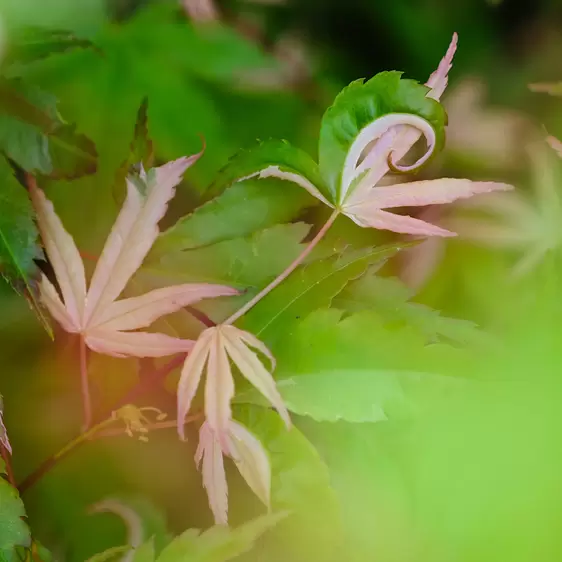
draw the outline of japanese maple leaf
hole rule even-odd
[[[237,367],[241,375],[260,391],[265,398],[275,407],[282,417],[287,427],[291,426],[289,414],[271,374],[260,359],[257,352],[269,360],[272,372],[275,367],[275,359],[267,347],[253,335],[234,326],[221,324],[207,329],[201,334],[183,367],[178,387],[178,430],[180,437],[184,438],[184,421],[189,411],[202,377],[205,372],[205,416],[211,430],[221,444],[223,451],[228,452],[228,433],[231,420],[231,402],[234,396],[235,388],[231,362]]]
[[[199,158],[200,154],[173,161],[141,175],[140,181],[127,180],[127,196],[104,247],[88,288],[83,261],[71,235],[66,231],[52,204],[38,187],[32,186],[31,197],[37,213],[37,221],[46,251],[54,270],[63,299],[44,274],[40,282],[41,299],[57,322],[68,332],[79,334],[88,347],[97,352],[114,356],[156,357],[187,351],[193,347],[193,341],[171,337],[165,334],[132,331],[147,327],[158,318],[202,299],[236,294],[236,290],[225,286],[209,284],[185,284],[157,289],[137,297],[118,299],[130,279],[140,266],[159,233],[158,223],[166,212],[168,202],[172,198],[185,170]]]
[[[495,182],[476,182],[466,179],[445,178],[433,180],[408,182],[394,185],[377,185],[392,169],[403,172],[416,169],[432,155],[435,145],[435,134],[429,123],[414,115],[391,114],[377,120],[363,130],[350,149],[345,162],[342,182],[343,186],[340,203],[342,212],[360,226],[389,230],[400,233],[425,236],[456,236],[453,232],[413,217],[389,213],[388,209],[449,203],[481,193],[509,190],[512,186]],[[430,89],[427,96],[439,101],[448,83],[448,76],[457,45],[457,37],[455,33],[446,54],[426,84]],[[392,163],[391,156],[395,163],[406,155],[423,133],[429,146],[424,156],[411,166],[400,166]],[[361,155],[372,144],[371,149],[361,163],[357,164]],[[357,186],[351,189],[357,181]]]
[[[466,179],[445,178],[387,185],[389,171],[404,173],[414,171],[423,165],[433,155],[436,145],[436,133],[429,122],[415,114],[403,113],[391,113],[380,117],[364,127],[356,137],[346,155],[341,176],[341,188],[337,201],[330,202],[312,182],[300,174],[281,170],[279,166],[272,165],[240,179],[275,177],[297,183],[322,202],[334,209],[333,217],[340,213],[346,215],[361,227],[367,227],[420,236],[456,236],[453,232],[413,217],[396,214],[388,210],[405,207],[415,207],[448,203],[482,193],[511,190],[513,186],[496,182],[477,182]],[[455,33],[446,54],[425,85],[430,89],[426,96],[439,101],[446,88],[454,54],[457,46],[457,37]],[[424,155],[411,165],[397,164],[423,135],[427,143],[427,149]]]

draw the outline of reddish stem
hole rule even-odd
[[[82,430],[87,431],[90,427],[92,423],[92,408],[88,376],[87,359],[87,350],[84,337],[80,336],[80,363],[81,385],[81,391],[84,421]]]

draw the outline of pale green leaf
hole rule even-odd
[[[223,526],[215,526],[201,533],[195,529],[190,529],[175,539],[162,550],[156,562],[224,562],[232,559],[250,550],[259,537],[277,525],[287,514],[283,512],[264,515],[233,529]]]
[[[223,241],[208,246],[187,251],[170,253],[163,256],[159,261],[151,262],[143,266],[140,273],[144,279],[150,279],[155,286],[192,282],[204,282],[225,284],[243,289],[261,289],[265,283],[283,271],[300,253],[304,249],[303,241],[311,227],[303,222],[294,224],[280,225],[256,232],[246,237]]]
[[[299,562],[314,560],[335,560],[336,552],[341,542],[341,523],[339,505],[331,485],[327,467],[313,446],[295,426],[288,431],[279,416],[270,410],[252,406],[236,406],[233,416],[258,438],[269,454],[272,466],[271,502],[274,509],[283,509],[289,512],[289,517],[261,541],[259,547],[253,550],[244,560],[276,562],[286,561]]]
[[[155,550],[154,541],[152,537],[150,540],[144,543],[139,547],[135,550],[132,562],[155,562]]]
[[[191,214],[178,221],[176,225],[165,231],[160,235],[147,259],[147,263],[152,263],[167,253],[196,248],[222,241],[249,235],[257,231],[294,219],[311,202],[312,197],[301,188],[283,180],[267,179],[269,180],[249,180],[235,184],[217,197],[198,208]]]
[[[8,562],[15,562],[19,559],[16,553],[16,547],[23,547],[28,548],[31,544],[31,538],[29,528],[22,518],[26,515],[24,506],[18,492],[5,478],[5,466],[2,460],[0,462],[0,559],[2,558]]]
[[[110,548],[89,558],[86,562],[116,562],[122,558],[122,555],[130,551],[131,547],[127,545]]]
[[[459,343],[480,343],[486,340],[485,336],[474,323],[466,320],[444,317],[440,312],[422,304],[409,301],[415,293],[396,278],[386,278],[374,275],[367,275],[358,280],[351,283],[334,299],[334,306],[351,312],[358,312],[368,309],[372,309],[389,322],[401,322],[416,328],[427,337],[430,342],[442,338]]]
[[[321,260],[300,267],[282,284],[264,298],[245,315],[241,321],[242,326],[264,340],[269,341],[291,331],[292,326],[311,312],[319,308],[329,306],[333,298],[345,287],[348,282],[361,276],[374,264],[381,265],[388,259],[396,254],[403,246],[395,244],[391,245],[363,249]]]
[[[70,179],[94,173],[97,167],[97,153],[94,144],[85,136],[77,133],[74,126],[65,123],[61,120],[57,110],[57,100],[54,96],[21,80],[3,81],[0,90],[0,98],[2,102],[2,112],[0,112],[0,146],[7,156],[28,172],[39,173],[55,178]]]
[[[462,390],[464,382],[454,377],[447,376],[442,347],[433,348],[425,346],[424,339],[411,330],[386,327],[376,315],[364,313],[344,318],[342,311],[325,309],[312,313],[276,345],[278,367],[275,373],[279,390],[287,406],[293,413],[311,417],[317,421],[378,422],[414,414],[426,393],[448,393]],[[252,389],[238,395],[236,401],[265,405],[260,395]],[[402,352],[408,348],[408,355]]]

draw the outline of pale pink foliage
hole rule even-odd
[[[395,113],[385,115],[364,127],[356,137],[347,154],[342,172],[340,195],[337,204],[331,204],[309,180],[295,173],[282,171],[278,166],[269,166],[253,174],[257,178],[275,177],[298,184],[323,203],[338,210],[362,227],[369,227],[418,236],[456,236],[453,232],[413,217],[395,214],[385,210],[400,207],[413,207],[448,203],[482,193],[511,190],[513,186],[495,182],[474,182],[467,179],[455,179],[447,178],[417,182],[387,184],[386,180],[390,172],[408,172],[416,170],[432,157],[436,144],[435,132],[429,122],[415,115]],[[426,84],[429,88],[428,97],[439,101],[448,84],[448,76],[457,46],[458,38],[455,32],[444,57]],[[412,148],[423,134],[427,143],[427,151],[412,165],[397,164]]]
[[[227,437],[231,420],[231,401],[234,395],[234,382],[230,362],[231,360],[243,376],[262,393],[265,398],[275,407],[282,417],[288,428],[291,424],[289,415],[273,378],[258,356],[256,350],[269,359],[272,371],[275,366],[275,360],[266,346],[253,335],[230,325],[219,325],[203,331],[183,367],[178,388],[178,430],[180,437],[184,439],[184,422],[204,372],[206,376],[205,391],[205,415],[210,428],[220,441],[224,450],[228,450]]]
[[[353,190],[342,202],[342,212],[359,225],[419,236],[456,236],[453,232],[419,219],[407,216],[390,213],[384,210],[399,207],[414,207],[448,203],[482,193],[511,190],[512,186],[503,183],[489,182],[474,182],[467,179],[456,179],[446,178],[381,186],[377,185],[390,170],[390,157],[400,159],[406,155],[423,133],[428,141],[428,148],[424,156],[410,167],[393,166],[401,171],[407,171],[420,165],[432,154],[434,147],[434,137],[426,130],[429,125],[421,126],[414,122],[409,123],[395,114],[397,121],[384,134],[371,137],[369,143],[376,141],[355,173],[350,175],[350,181],[346,182],[342,191],[348,190],[352,180],[365,170],[369,169]],[[440,99],[448,83],[448,75],[457,46],[457,34],[455,33],[446,54],[435,71],[430,77],[426,85],[431,88],[427,95],[436,100]]]
[[[270,503],[271,471],[269,459],[266,452],[258,439],[240,424],[231,420],[228,424],[226,436],[227,442],[227,450],[207,421],[200,428],[199,444],[195,456],[196,464],[202,468],[203,484],[207,492],[210,506],[216,523],[226,525],[228,520],[228,489],[225,472],[223,455],[228,455],[232,457],[240,473],[252,490],[269,509]]]
[[[127,196],[106,243],[87,290],[84,264],[72,237],[65,229],[52,204],[39,187],[31,186],[31,198],[37,213],[37,220],[45,248],[54,270],[62,295],[62,300],[53,284],[43,274],[40,283],[41,298],[53,316],[66,331],[81,335],[92,350],[114,356],[156,357],[191,350],[193,342],[158,333],[136,332],[129,331],[147,327],[158,318],[202,299],[236,294],[235,290],[226,286],[207,284],[187,284],[157,289],[141,296],[117,300],[130,279],[141,265],[159,233],[158,225],[186,169],[199,158],[199,154],[171,162],[153,171],[154,176],[143,174],[146,190],[143,195],[133,181],[127,180]]]

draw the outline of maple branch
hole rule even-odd
[[[221,324],[229,325],[234,323],[274,289],[282,283],[308,256],[325,235],[336,219],[340,212],[336,208],[329,218],[316,235],[297,258],[276,278],[252,299],[243,306],[226,320]]]
[[[83,424],[83,431],[87,431],[90,427],[92,423],[92,408],[89,384],[88,376],[87,357],[87,351],[84,337],[81,336],[79,345],[80,349],[79,355],[80,355],[81,392],[82,400],[84,421]]]
[[[203,312],[191,306],[186,306],[185,308],[187,312],[188,312],[195,318],[200,322],[207,327],[213,327],[217,324],[212,320]]]
[[[22,495],[33,486],[46,474],[63,459],[82,445],[94,439],[112,436],[128,435],[128,428],[125,426],[118,428],[109,428],[110,425],[120,421],[118,418],[111,416],[95,425],[72,440],[56,453],[44,461],[37,469],[24,479],[18,487],[20,494]],[[173,428],[177,427],[177,420],[172,420],[168,421],[151,423],[144,426],[148,431],[153,430]],[[183,424],[188,424],[201,418],[201,414],[197,413],[186,418]],[[16,484],[12,477],[11,482],[15,488]]]
[[[178,354],[166,364],[159,368],[148,374],[116,403],[112,408],[104,413],[101,417],[103,419],[115,411],[124,406],[135,402],[141,396],[151,391],[171,372],[183,364],[186,356],[185,354]]]

